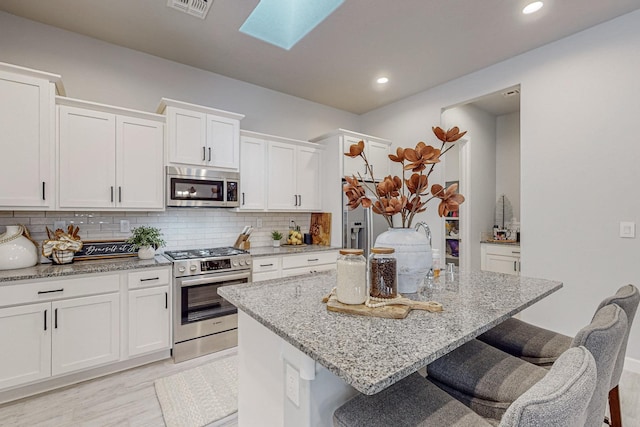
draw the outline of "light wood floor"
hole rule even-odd
[[[20,400],[0,406],[0,426],[59,427],[73,426],[102,427],[112,426],[125,427],[165,427],[160,406],[155,393],[154,380],[207,363],[214,360],[237,352],[236,348],[209,355],[177,364],[169,359],[107,376]],[[237,426],[237,418],[233,416],[211,426]]]
[[[235,348],[177,364],[169,359],[50,392],[6,404],[0,406],[0,426],[59,427],[75,426],[88,427],[165,427],[160,406],[155,393],[154,380],[194,367],[237,352]],[[625,427],[640,426],[640,374],[625,371],[620,381],[620,389],[623,423]],[[209,426],[237,427],[237,418],[233,416]]]

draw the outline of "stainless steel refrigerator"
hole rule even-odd
[[[378,235],[388,230],[388,224],[382,215],[373,213],[371,209],[365,209],[361,206],[353,210],[349,210],[347,206],[348,200],[343,192],[343,206],[342,237],[343,235],[342,244],[343,248],[356,248],[364,250],[365,257],[368,257],[370,248],[374,246],[375,241]]]

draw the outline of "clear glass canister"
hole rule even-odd
[[[337,262],[337,283],[336,290],[338,301],[345,304],[363,304],[366,300],[367,296],[366,275],[366,259],[364,258],[362,249],[341,249]]]
[[[377,247],[371,249],[371,253],[369,257],[369,288],[370,296],[376,298],[393,298],[397,296],[397,262],[395,257],[393,248],[387,248]]]

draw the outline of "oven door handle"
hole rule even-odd
[[[203,284],[210,284],[218,282],[222,282],[241,279],[247,279],[251,276],[247,273],[241,273],[237,274],[223,275],[213,277],[183,280],[180,283],[180,287],[184,287],[195,286]]]

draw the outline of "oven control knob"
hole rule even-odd
[[[195,265],[191,265],[190,267],[190,271],[195,271],[197,270],[197,266]]]
[[[238,266],[238,262],[237,261],[233,261],[233,266],[236,267]]]
[[[245,261],[244,260],[240,260],[239,263],[240,267],[241,266],[245,265]]]
[[[186,269],[184,266],[180,266],[179,268],[178,266],[178,270],[180,273],[184,273]]]
[[[248,266],[251,265],[251,259],[247,259],[246,261],[246,265]]]

